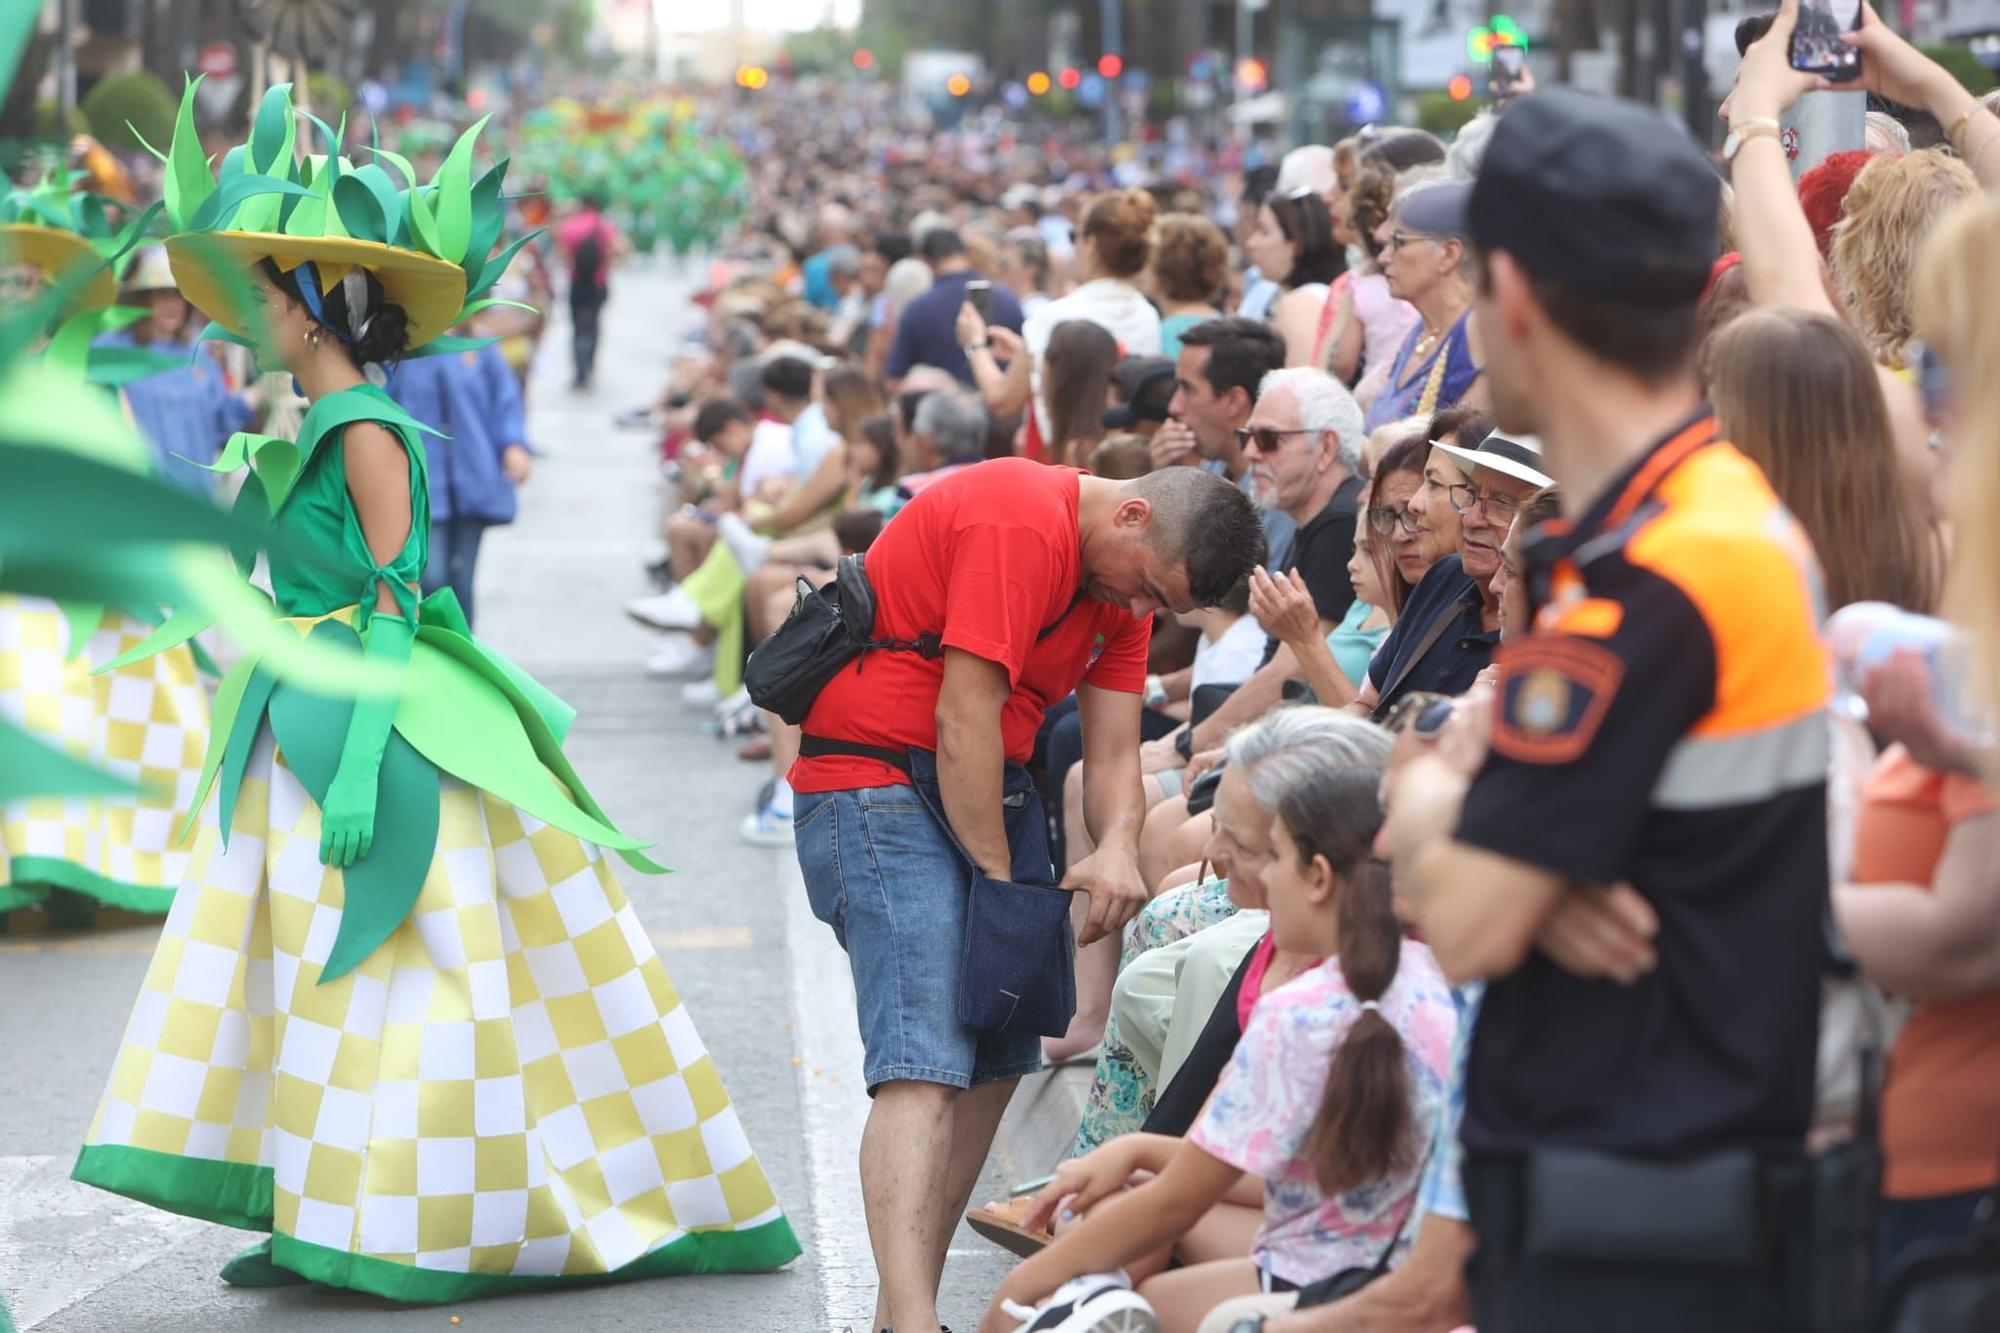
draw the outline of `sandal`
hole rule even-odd
[[[1021,1223],[1032,1204],[1032,1197],[1023,1196],[1006,1202],[968,1210],[965,1216],[966,1223],[979,1235],[1022,1259],[1031,1257],[1053,1242],[1053,1233],[1026,1229]]]

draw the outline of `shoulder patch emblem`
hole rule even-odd
[[[1493,749],[1522,763],[1555,764],[1575,761],[1587,751],[1623,679],[1624,663],[1614,652],[1591,640],[1562,635],[1535,634],[1503,648],[1500,654],[1499,704],[1494,724]]]

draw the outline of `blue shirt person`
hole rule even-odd
[[[168,481],[203,494],[212,494],[215,477],[203,467],[214,462],[223,443],[235,432],[249,429],[256,417],[247,399],[229,388],[221,369],[204,347],[176,340],[142,342],[130,329],[99,337],[98,347],[143,347],[176,360],[175,367],[125,383],[122,393],[141,436],[146,440],[159,473]]]
[[[527,446],[523,404],[516,379],[498,349],[491,344],[474,349],[418,358],[399,365],[386,386],[392,397],[418,420],[443,432],[446,438],[425,437],[432,526],[429,562],[421,582],[426,595],[448,585],[453,589],[470,624],[474,616],[473,581],[479,545],[485,527],[512,522],[517,512],[516,486],[531,470],[531,452]]]

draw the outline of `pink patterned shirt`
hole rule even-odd
[[[1304,1285],[1352,1267],[1372,1267],[1398,1242],[1425,1167],[1424,1157],[1448,1100],[1458,1009],[1428,947],[1405,940],[1396,979],[1379,1001],[1382,1013],[1402,1036],[1412,1095],[1408,1163],[1403,1169],[1361,1188],[1329,1198],[1320,1191],[1306,1148],[1333,1056],[1362,1010],[1333,957],[1261,998],[1203,1113],[1188,1137],[1198,1149],[1265,1182],[1265,1215],[1252,1253],[1264,1270],[1295,1284]]]

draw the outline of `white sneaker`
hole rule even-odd
[[[701,627],[704,622],[700,611],[684,588],[676,587],[665,593],[639,598],[627,603],[625,607],[626,614],[637,622],[655,629],[692,631]]]
[[[789,814],[780,814],[770,803],[765,803],[754,813],[745,817],[739,827],[739,834],[743,840],[753,846],[772,848],[789,848],[795,844],[793,817]]]
[[[717,525],[718,534],[728,546],[746,575],[759,569],[767,562],[772,540],[755,532],[739,514],[725,513],[718,518]]]
[[[644,661],[644,669],[651,676],[705,676],[713,671],[714,647],[700,645],[686,633],[665,633],[660,636]]]
[[[726,719],[747,707],[752,706],[747,686],[743,686],[726,698],[716,703],[715,712],[718,717]]]
[[[711,677],[694,681],[682,687],[681,698],[684,705],[692,709],[712,709],[718,700],[719,692]]]
[[[1124,1272],[1084,1274],[1067,1282],[1039,1306],[1032,1310],[1011,1301],[1003,1303],[1003,1313],[1022,1320],[1015,1333],[1160,1333],[1161,1324],[1151,1306],[1131,1288]]]

